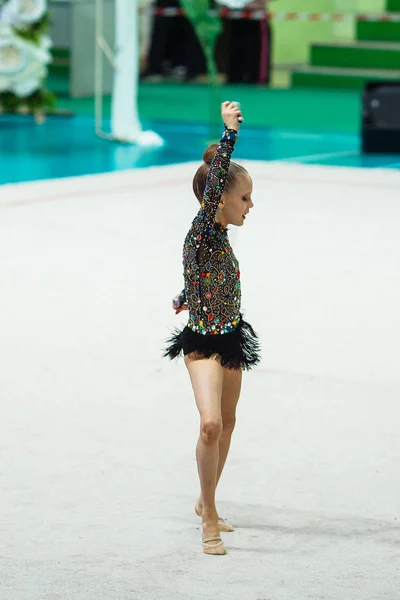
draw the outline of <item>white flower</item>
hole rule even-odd
[[[38,45],[23,39],[16,34],[10,26],[0,25],[0,92],[8,91],[14,93],[19,97],[24,97],[28,96],[41,87],[43,80],[47,74],[47,65],[51,60],[51,56],[48,50],[48,40],[47,36],[43,36]]]
[[[31,24],[41,19],[47,10],[47,0],[8,0],[1,9],[0,15],[0,19],[2,23],[18,28],[25,28]]]

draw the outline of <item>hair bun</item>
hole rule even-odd
[[[203,162],[210,165],[214,157],[215,157],[218,146],[218,144],[212,144],[207,148],[203,154]]]

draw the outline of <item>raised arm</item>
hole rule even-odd
[[[212,161],[206,182],[202,205],[202,211],[207,225],[211,225],[214,222],[220,200],[223,193],[230,162],[230,158],[233,151],[237,136],[239,127],[238,117],[241,117],[241,112],[235,105],[230,102],[224,102],[222,105],[222,117],[225,127],[225,129],[217,149],[216,154]]]

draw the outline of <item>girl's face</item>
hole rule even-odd
[[[217,213],[217,220],[224,226],[230,225],[242,226],[250,209],[254,206],[251,198],[253,187],[252,178],[247,174],[246,174],[239,177],[233,189],[230,191],[223,194],[218,208],[223,210]]]

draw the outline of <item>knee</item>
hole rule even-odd
[[[222,435],[225,436],[231,436],[235,428],[236,422],[236,418],[234,417],[232,418],[227,419],[223,422]]]
[[[203,440],[207,444],[211,444],[217,442],[221,436],[223,428],[222,421],[218,419],[207,419],[202,422],[201,427],[201,436]]]

